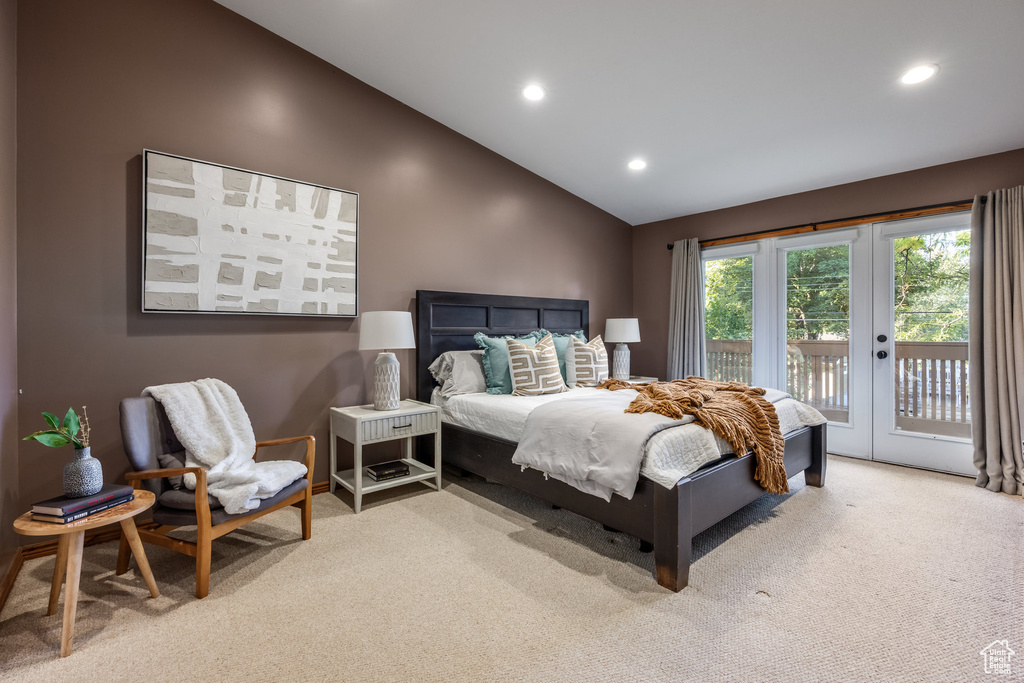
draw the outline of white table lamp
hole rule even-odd
[[[416,348],[411,313],[404,311],[376,311],[363,313],[361,317],[359,343],[359,350],[381,350],[374,364],[374,400],[373,405],[376,410],[398,410],[400,401],[400,364],[392,349],[403,349]]]
[[[613,318],[606,321],[604,341],[616,344],[613,355],[612,378],[620,380],[628,380],[630,376],[630,356],[627,344],[641,342],[638,319],[634,318]]]

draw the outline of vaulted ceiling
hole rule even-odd
[[[849,3],[814,0],[515,0],[217,0],[224,5],[373,86],[633,225],[1024,147],[1024,3],[1020,0],[855,0]],[[924,63],[938,64],[937,76],[909,87],[898,79],[907,68]],[[545,99],[526,101],[520,90],[532,82],[544,87]],[[634,157],[648,162],[641,172],[626,168]]]

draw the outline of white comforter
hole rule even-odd
[[[628,404],[637,393],[630,390],[612,391],[577,388],[561,394],[531,397],[520,397],[508,395],[468,394],[442,399],[436,390],[431,401],[441,407],[444,421],[514,442],[524,441],[528,417],[540,406],[582,398],[599,398],[603,395],[617,395]],[[704,428],[692,423],[692,419],[676,421],[654,415],[675,424],[670,428],[657,428],[648,438],[642,455],[639,473],[666,488],[671,488],[681,479],[722,456],[731,453],[731,447]],[[774,402],[779,419],[781,431],[784,435],[804,427],[825,423],[825,418],[813,408],[777,392],[766,397]],[[565,482],[609,500],[613,489],[602,490],[583,479]],[[634,419],[643,416],[629,415]]]
[[[623,412],[637,395],[633,390],[597,391],[595,395],[571,398],[539,406],[528,414],[523,434],[513,458],[515,464],[535,469],[587,492],[610,500],[611,494],[615,492],[631,500],[639,477],[641,463],[648,440],[657,432],[695,421],[692,415],[678,421],[655,413],[632,414]]]

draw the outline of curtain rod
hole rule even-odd
[[[870,214],[814,224],[804,224],[785,228],[760,231],[728,237],[700,241],[700,247],[706,247],[757,240],[772,237],[776,237],[849,227],[866,223],[886,221],[948,213],[971,209],[974,200],[962,200],[957,202],[933,205],[894,212]],[[675,243],[668,243],[667,249],[672,250]]]

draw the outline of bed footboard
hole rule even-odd
[[[730,459],[698,472],[682,480],[672,490],[654,486],[654,549],[657,581],[660,585],[677,592],[688,584],[693,537],[764,495],[765,491],[754,481],[755,459],[751,453],[741,458]],[[792,434],[786,439],[785,464],[788,478],[804,471],[807,485],[818,487],[824,486],[826,458],[825,425],[817,425]]]

